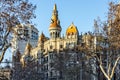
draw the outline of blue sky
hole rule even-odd
[[[32,0],[31,2],[34,4],[36,4],[37,8],[35,12],[36,16],[36,19],[33,20],[33,23],[36,24],[37,29],[38,27],[39,33],[43,32],[47,37],[49,37],[49,33],[48,29],[51,21],[50,21],[51,19],[53,7],[55,3],[56,3],[58,11],[58,13],[62,29],[62,30],[61,34],[65,34],[67,27],[73,22],[77,27],[79,31],[79,33],[84,32],[91,31],[93,30],[94,18],[95,20],[98,16],[103,20],[105,20],[107,15],[108,5],[109,2],[113,0]]]
[[[37,6],[36,10],[35,11],[36,17],[37,18],[32,20],[35,25],[35,26],[39,31],[39,33],[43,32],[48,38],[49,36],[49,30],[48,30],[51,20],[52,12],[54,4],[56,3],[58,11],[58,16],[60,20],[60,22],[62,29],[61,35],[65,34],[66,30],[71,23],[73,22],[77,27],[79,31],[79,33],[84,32],[82,33],[86,32],[91,31],[93,30],[94,18],[95,20],[98,16],[102,19],[100,20],[105,20],[107,15],[108,7],[108,3],[111,1],[119,1],[117,0],[30,0],[30,2],[31,2]],[[6,51],[8,52],[5,56],[5,60],[7,56],[7,60],[8,59],[12,56],[10,56],[11,51],[10,50]]]

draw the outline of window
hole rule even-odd
[[[28,36],[28,30],[24,30],[24,34],[27,38]]]
[[[60,45],[60,48],[63,48],[63,45]]]
[[[46,70],[48,70],[48,65],[46,65]]]
[[[50,52],[49,56],[50,60],[52,56]]]
[[[48,72],[46,75],[47,79],[48,77]]]
[[[66,48],[70,47],[69,46],[69,43],[66,43]]]
[[[48,61],[48,55],[46,58],[46,61]]]
[[[68,33],[68,37],[70,34],[71,33]]]
[[[53,59],[53,53],[50,53],[50,59]]]
[[[52,47],[54,46],[50,45],[50,49],[54,48]]]
[[[71,35],[74,35],[73,31],[72,33],[71,31]]]
[[[50,67],[52,68],[54,64],[55,63],[50,63]]]
[[[120,68],[120,63],[119,65],[119,70]]]
[[[50,33],[51,38],[52,37],[52,33]]]
[[[52,78],[52,72],[51,70],[50,75]]]

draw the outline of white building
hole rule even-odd
[[[36,45],[38,40],[38,36],[39,30],[38,32],[37,27],[36,29],[33,25],[29,24],[19,24],[21,25],[16,25],[16,27],[14,29],[14,33],[12,42],[13,46],[12,44],[12,50],[13,54],[18,50],[21,52],[19,53],[24,53],[24,51],[25,47],[28,42],[34,47],[36,47]]]

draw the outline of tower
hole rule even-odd
[[[68,39],[72,38],[73,39],[78,39],[78,37],[79,33],[77,28],[72,21],[72,24],[67,28],[66,33],[66,38]]]
[[[47,40],[43,32],[42,32],[40,36],[39,35],[38,44],[38,48],[39,46],[42,50],[44,47],[44,42]]]
[[[49,29],[50,34],[50,38],[59,38],[60,37],[61,29],[60,22],[58,18],[58,13],[56,4],[55,4],[53,9],[52,18],[51,16],[51,21]]]
[[[73,22],[67,29],[66,32],[66,47],[73,48],[78,44],[78,37],[79,33],[77,28],[74,24]]]

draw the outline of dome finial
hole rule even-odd
[[[57,9],[57,7],[55,3],[53,10],[56,11]]]
[[[73,24],[74,24],[73,20],[72,23]]]
[[[44,35],[43,31],[42,30],[41,34]]]

